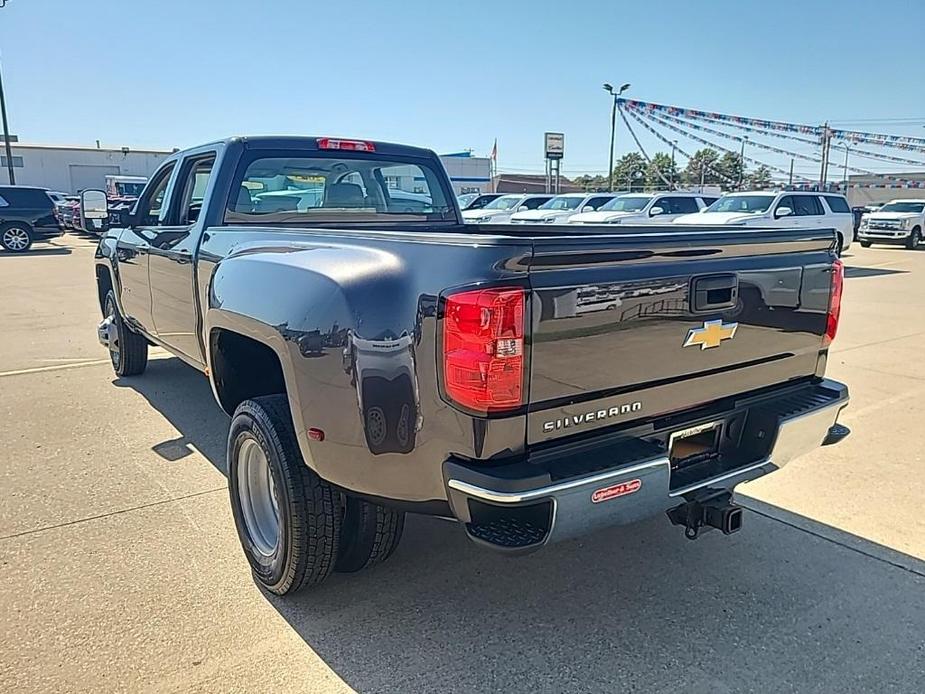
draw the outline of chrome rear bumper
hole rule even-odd
[[[833,443],[845,436],[848,430],[836,424],[838,414],[848,403],[848,391],[844,385],[828,380],[812,387],[811,395],[789,396],[762,404],[758,418],[776,417],[776,431],[767,431],[774,437],[766,455],[724,472],[678,486],[671,483],[671,464],[666,452],[623,463],[610,469],[548,483],[537,483],[542,476],[533,479],[492,478],[492,471],[447,462],[444,467],[449,502],[457,518],[465,523],[471,539],[496,549],[522,551],[535,549],[547,543],[581,535],[601,527],[626,524],[658,514],[702,494],[713,494],[718,490],[731,490],[737,485],[781,468],[796,458],[826,443]]]

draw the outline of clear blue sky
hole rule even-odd
[[[236,0],[10,0],[0,12],[0,47],[12,131],[28,142],[144,147],[183,147],[235,133],[333,134],[417,143],[443,152],[471,148],[485,155],[497,137],[501,170],[542,170],[541,136],[546,129],[566,132],[565,173],[606,170],[610,103],[600,84],[632,82],[629,97],[708,110],[815,124],[827,119],[845,127],[925,136],[925,1],[756,2],[728,0],[705,2],[488,2]],[[618,130],[618,152],[634,149],[623,126]],[[870,122],[916,118],[920,122]],[[643,143],[660,149],[648,135]]]

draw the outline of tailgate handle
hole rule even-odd
[[[738,285],[737,276],[732,274],[714,275],[695,278],[692,285],[693,311],[712,311],[732,308],[736,306],[738,299]]]

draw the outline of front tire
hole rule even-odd
[[[863,240],[859,241],[861,247],[866,248],[870,248],[872,244],[872,242]]]
[[[33,231],[28,225],[20,223],[11,223],[0,228],[0,244],[6,250],[13,253],[23,253],[27,251],[31,248],[33,241]]]
[[[347,496],[344,502],[344,513],[341,529],[341,543],[335,568],[339,572],[356,572],[382,562],[389,558],[397,547],[403,531],[405,513],[354,497]]]
[[[271,593],[286,595],[321,582],[331,573],[338,555],[341,518],[339,493],[306,465],[300,453],[293,428],[287,397],[282,394],[244,400],[235,411],[228,437],[227,458],[230,502],[239,538],[255,579]]]
[[[107,293],[104,302],[104,313],[112,328],[110,333],[109,348],[110,358],[114,371],[120,377],[140,375],[146,369],[148,353],[148,344],[147,339],[127,326],[120,314],[115,298],[114,292],[111,288]]]
[[[906,248],[910,250],[916,250],[921,242],[921,228],[917,226],[913,228],[913,229],[909,237],[906,242]]]

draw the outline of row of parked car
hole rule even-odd
[[[875,243],[903,244],[912,249],[919,247],[925,236],[925,199],[899,199],[867,209],[859,219],[842,194],[801,191],[758,191],[729,193],[721,197],[703,193],[672,191],[652,193],[602,193],[526,194],[474,193],[458,197],[465,222],[475,224],[686,224],[737,225],[785,228],[802,226],[836,228],[843,252],[855,238],[866,248]],[[34,241],[59,235],[65,229],[82,229],[79,197],[30,186],[0,186],[0,244],[6,251],[21,252],[29,249]],[[110,200],[110,224],[118,227],[122,208],[129,209],[135,198],[121,196]],[[402,193],[399,199],[409,212],[414,212],[425,196]]]
[[[755,191],[731,193],[720,196],[689,192],[674,191],[651,193],[572,193],[560,195],[524,194],[483,194],[467,200],[463,215],[467,223],[488,224],[508,223],[513,224],[539,223],[550,224],[695,224],[753,226],[768,228],[789,228],[802,226],[820,228],[829,227],[837,229],[841,249],[846,250],[854,238],[854,217],[845,197],[839,194],[796,191]]]

